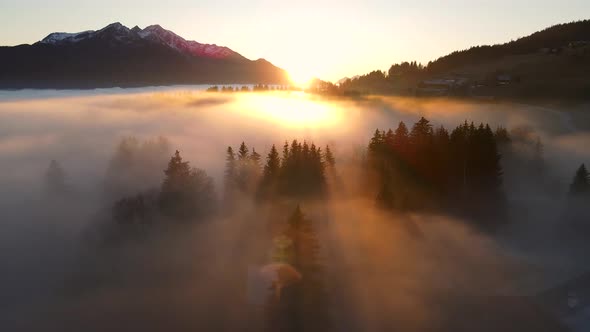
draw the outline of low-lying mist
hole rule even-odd
[[[330,99],[298,92],[241,93],[208,93],[180,88],[176,90],[87,93],[2,94],[0,103],[0,258],[3,268],[0,277],[0,329],[9,331],[101,331],[268,330],[267,312],[248,301],[248,268],[266,265],[275,235],[274,226],[285,223],[298,204],[317,231],[330,331],[442,330],[476,298],[533,295],[586,270],[586,234],[576,234],[563,224],[568,188],[577,167],[590,161],[590,122],[584,122],[589,107],[567,107],[371,96],[357,99]],[[542,187],[526,179],[527,169],[502,159],[509,222],[495,233],[480,232],[453,214],[383,211],[371,200],[356,194],[364,176],[358,164],[375,129],[395,128],[400,120],[412,125],[423,115],[435,125],[453,128],[465,121],[505,127],[527,139],[542,141],[545,170]],[[223,207],[227,146],[238,147],[242,141],[257,151],[264,162],[273,144],[280,151],[284,142],[296,139],[330,147],[336,159],[337,186],[331,182],[324,199],[285,199],[276,204],[260,203],[240,195],[230,209]],[[192,165],[211,176],[219,206],[201,222],[175,225],[173,229],[157,228],[143,238],[114,244],[102,238],[115,200],[160,188],[168,162],[176,150]],[[61,196],[47,194],[46,172],[53,159],[60,165],[67,187]],[[119,166],[127,150],[136,152],[134,162],[123,172]]]

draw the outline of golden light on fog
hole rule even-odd
[[[266,94],[262,95],[256,94],[248,94],[241,96],[240,104],[244,105],[246,110],[254,115],[277,122],[281,125],[295,127],[305,126],[306,127],[333,127],[341,121],[341,115],[337,107],[331,104],[310,100],[311,97],[307,94],[302,92],[291,92],[288,97],[282,93]]]

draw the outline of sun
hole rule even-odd
[[[292,84],[297,87],[304,88],[308,87],[311,82],[313,78],[312,74],[305,71],[299,70],[297,71],[289,71],[289,78]]]

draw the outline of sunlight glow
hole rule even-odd
[[[302,88],[307,88],[311,82],[313,78],[313,74],[309,73],[307,73],[304,71],[299,70],[297,71],[289,71],[289,78],[292,84],[297,87]]]
[[[247,110],[250,114],[279,122],[279,124],[288,126],[323,127],[332,127],[341,122],[340,112],[336,106],[326,103],[311,100],[308,94],[301,92],[293,92],[287,96],[281,93],[269,94],[262,95],[256,94],[249,94],[243,95],[241,102],[245,105]]]

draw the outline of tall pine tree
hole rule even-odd
[[[326,146],[326,150],[324,154],[324,158],[326,166],[330,168],[330,169],[334,169],[336,161],[329,146],[327,144]]]
[[[263,169],[262,179],[260,183],[259,194],[263,197],[268,197],[276,194],[277,188],[279,181],[281,169],[281,161],[277,150],[274,144],[273,144],[269,153],[268,152],[266,163]]]
[[[590,195],[590,174],[583,163],[577,170],[575,174],[572,182],[570,186],[570,194],[574,196]]]
[[[224,198],[225,204],[233,205],[234,193],[236,189],[237,173],[237,166],[236,157],[232,147],[228,145],[226,152],[226,161],[224,179]]]
[[[189,161],[183,161],[178,149],[169,161],[166,171],[164,169],[165,178],[162,184],[159,198],[159,202],[162,213],[167,216],[179,220],[184,220],[207,215],[215,205],[215,198],[212,179],[206,175],[204,171],[190,167]]]
[[[285,289],[281,299],[285,312],[286,323],[286,331],[326,331],[328,325],[327,296],[322,273],[322,269],[319,257],[319,251],[320,245],[316,231],[311,220],[307,219],[298,205],[289,218],[285,234],[292,242],[291,264],[302,276],[301,281]]]

